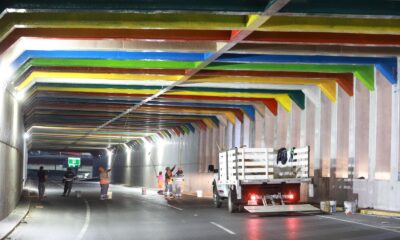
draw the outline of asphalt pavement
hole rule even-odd
[[[221,209],[214,208],[210,199],[200,199],[186,195],[181,199],[168,200],[152,191],[148,191],[146,195],[141,195],[141,189],[121,186],[111,186],[112,199],[103,201],[99,199],[100,188],[98,183],[75,183],[70,197],[62,197],[62,185],[57,182],[50,182],[47,187],[45,200],[41,202],[34,196],[31,202],[31,209],[24,222],[20,224],[8,238],[14,240],[28,240],[32,239],[51,240],[59,240],[86,239],[91,240],[130,239],[152,240],[163,239],[179,240],[188,239],[276,239],[321,239],[325,240],[352,239],[400,239],[400,219],[379,218],[359,215],[347,216],[341,213],[330,215],[291,215],[259,216],[246,213],[228,214],[225,204]],[[82,195],[79,199],[76,195],[76,191],[80,191]]]

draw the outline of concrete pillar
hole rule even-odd
[[[242,122],[241,122],[236,118],[235,117],[234,131],[234,135],[233,133],[234,139],[234,143],[233,147],[240,147],[242,144],[242,139],[243,141],[242,135],[243,131],[242,126]]]
[[[289,130],[290,124],[289,118],[290,116],[290,112],[289,114],[286,110],[285,111],[281,105],[278,105],[277,127],[277,132],[275,144],[274,143],[275,148],[288,147],[287,144],[287,135]]]
[[[227,142],[226,140],[226,149],[231,149],[233,147],[234,143],[234,128],[233,124],[228,121],[227,125],[226,138]]]
[[[321,140],[322,136],[321,129],[321,125],[322,105],[322,94],[320,90],[318,90],[316,96],[314,116],[315,118],[314,122],[315,126],[314,149],[314,171],[319,171],[321,175],[322,165],[322,155]]]
[[[256,111],[254,124],[255,140],[254,147],[259,148],[265,147],[266,144],[265,139],[265,124],[266,126],[265,120],[263,115],[262,115],[257,111]]]
[[[392,121],[392,86],[390,82],[378,71],[376,71],[377,99],[377,113],[376,146],[376,154],[375,179],[390,180],[391,147]]]
[[[371,175],[369,174],[370,158],[370,144],[372,140],[370,137],[371,130],[370,127],[370,109],[371,111],[370,102],[370,95],[372,94],[361,82],[356,79],[354,83],[355,87],[354,95],[355,109],[355,174],[355,178],[359,178],[362,177],[367,179]]]
[[[248,147],[252,147],[251,140],[251,139],[253,136],[251,120],[248,116],[244,115],[244,118],[242,126],[242,141],[241,145],[243,145]]]
[[[307,145],[310,146],[310,159],[309,172],[310,176],[314,176],[314,170],[320,169],[319,168],[319,163],[316,167],[316,161],[315,154],[317,150],[316,147],[316,107],[312,101],[308,98],[306,98],[306,107],[302,115],[306,118],[305,125],[305,144],[303,145]]]
[[[267,108],[265,108],[265,118],[264,116],[265,126],[264,132],[265,138],[265,146],[269,148],[273,148],[275,145],[276,138],[277,132],[277,117],[271,113],[269,109]]]
[[[321,110],[321,119],[320,124],[321,137],[320,141],[321,143],[320,147],[321,151],[321,163],[322,177],[330,177],[331,167],[331,140],[332,130],[331,126],[332,120],[332,104],[330,100],[324,95],[321,96],[322,101]]]
[[[337,93],[338,94],[337,101],[337,131],[336,162],[336,170],[335,174],[337,178],[348,178],[349,152],[349,144],[350,122],[350,97],[339,87]]]
[[[301,137],[302,116],[302,110],[295,104],[293,104],[292,109],[290,116],[290,131],[288,131],[288,138],[287,142],[289,147],[300,147]]]

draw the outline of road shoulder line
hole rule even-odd
[[[85,198],[84,201],[86,208],[86,215],[84,224],[76,239],[78,240],[82,240],[89,226],[91,213],[90,206],[87,200]]]

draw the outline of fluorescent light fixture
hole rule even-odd
[[[159,139],[157,142],[157,146],[159,147],[163,147],[166,143],[167,142],[162,139]]]
[[[106,150],[108,157],[111,157],[113,155],[113,151],[109,149],[106,149]]]
[[[125,148],[125,150],[128,154],[131,150],[131,149],[125,142],[123,145]]]
[[[18,92],[17,92],[16,96],[15,94],[17,100],[19,101],[23,101],[25,97],[25,92],[20,92],[22,91]]]
[[[145,148],[148,150],[150,150],[153,146],[153,144],[148,141],[147,140],[143,138],[143,140],[145,144]]]
[[[30,134],[26,132],[26,133],[23,134],[23,138],[25,139],[29,139],[30,138]]]
[[[10,65],[2,63],[0,66],[0,75],[2,80],[6,80],[7,81],[11,78],[14,73],[13,67],[12,69],[10,66]]]

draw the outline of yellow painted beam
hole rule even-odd
[[[336,102],[336,84],[335,79],[316,79],[304,78],[282,77],[237,77],[215,76],[210,77],[194,77],[187,82],[205,83],[209,82],[228,83],[238,83],[261,84],[283,84],[288,85],[292,84],[301,85],[315,85],[321,88],[322,91],[331,101]],[[153,81],[157,80],[168,81],[178,81],[183,75],[160,75],[138,74],[115,74],[93,73],[81,73],[59,72],[48,72],[38,71],[30,74],[21,84],[16,87],[16,90],[20,90],[29,85],[35,83],[37,78],[41,78],[42,83],[44,78],[52,79],[52,82],[58,78],[63,78],[80,79],[84,83],[96,83],[91,80],[99,79],[112,80],[141,81]],[[111,81],[110,84],[114,84]]]
[[[206,96],[217,96],[224,97],[231,96],[229,97],[256,98],[273,98],[277,100],[283,107],[286,111],[291,112],[291,99],[288,94],[281,94],[259,93],[249,93],[227,92],[207,92],[185,91],[177,91],[171,90],[164,94],[169,95],[183,95]],[[110,93],[133,94],[154,94],[158,92],[158,90],[138,89],[117,89],[109,88],[105,89],[101,88],[93,88],[55,87],[47,87],[41,86],[36,88],[30,92],[31,96],[35,91],[56,91],[75,92],[98,93]]]
[[[115,74],[93,73],[81,73],[59,72],[49,72],[37,71],[31,73],[23,82],[16,87],[16,90],[20,90],[22,89],[31,83],[34,83],[36,78],[46,78],[53,79],[62,78],[81,79],[83,84],[84,82],[91,83],[90,79],[91,80],[98,79],[114,80],[141,81],[146,80],[150,81],[153,80],[174,81],[178,81],[183,75],[161,75],[139,74]]]
[[[66,28],[81,28],[134,29],[184,29],[225,30],[241,30],[246,28],[247,16],[243,15],[222,15],[202,13],[158,13],[154,14],[148,13],[136,13],[86,12],[66,12],[62,13],[54,12],[38,12],[16,13],[8,13],[1,19],[0,30],[0,35],[4,35],[12,28],[17,25],[27,27]]]
[[[273,16],[257,30],[264,31],[300,32],[324,32],[347,33],[381,34],[400,34],[400,19],[378,18],[353,18],[331,17],[321,17],[299,16]]]
[[[196,114],[220,114],[224,115],[233,125],[235,122],[235,115],[230,111],[218,110],[220,109],[213,110],[209,109],[207,110],[203,109],[189,108],[181,108],[178,110],[174,111],[173,109],[160,107],[152,107],[142,106],[139,111],[150,112],[164,112],[169,113],[174,112]]]

